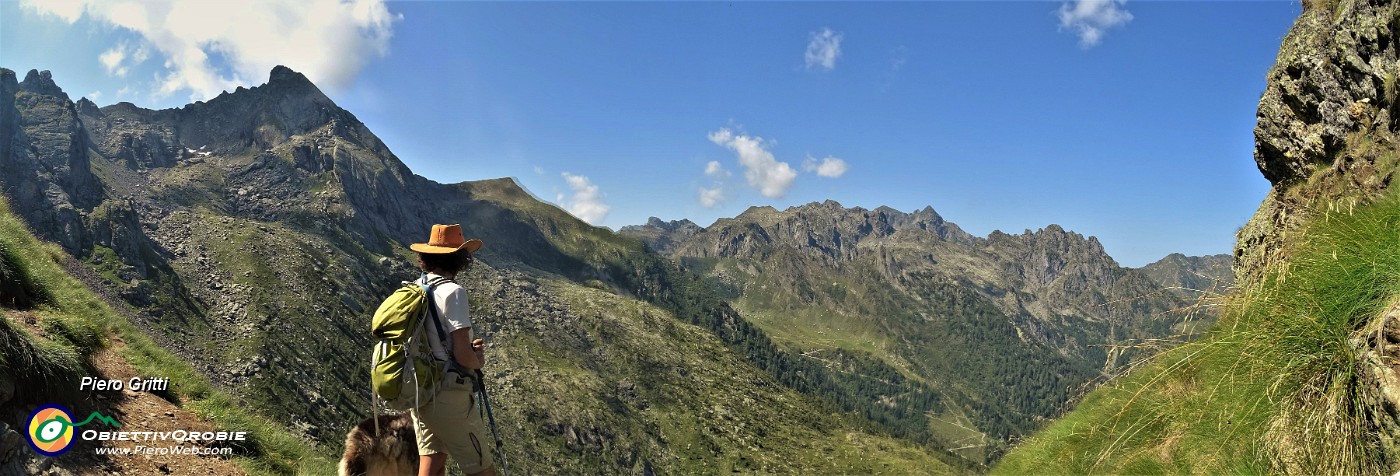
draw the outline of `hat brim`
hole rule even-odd
[[[410,249],[418,253],[433,254],[446,254],[455,252],[464,249],[471,253],[475,253],[484,243],[478,239],[472,239],[467,241],[458,247],[454,247],[436,246],[425,243],[415,243],[410,245]]]

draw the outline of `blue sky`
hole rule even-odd
[[[1054,224],[1098,238],[1121,264],[1139,267],[1174,251],[1197,255],[1230,252],[1234,233],[1255,209],[1269,188],[1252,161],[1254,113],[1279,44],[1301,8],[1297,2],[1018,2],[782,3],[497,3],[341,1],[150,2],[0,2],[0,65],[16,70],[47,69],[72,97],[87,96],[102,106],[125,100],[150,108],[176,107],[234,87],[262,84],[273,64],[284,64],[306,74],[340,105],[357,115],[415,172],[442,183],[514,176],[531,191],[591,222],[616,229],[651,217],[690,219],[704,226],[758,204],[782,208],[825,199],[867,208],[887,205],[907,212],[930,205],[946,218],[981,236],[997,229],[1013,233]]]

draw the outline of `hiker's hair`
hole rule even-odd
[[[467,269],[473,260],[470,253],[465,248],[451,253],[441,254],[418,253],[418,264],[421,270],[425,272],[432,271],[440,271],[452,274],[459,273]]]

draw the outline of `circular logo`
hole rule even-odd
[[[26,436],[31,446],[39,453],[45,456],[52,457],[60,455],[69,448],[74,438],[74,432],[73,419],[70,411],[60,405],[48,404],[40,407],[33,412],[28,421]]]

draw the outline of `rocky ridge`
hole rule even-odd
[[[712,287],[766,330],[800,351],[822,355],[833,347],[873,355],[918,376],[952,401],[974,402],[964,424],[998,440],[1036,427],[1034,422],[1057,415],[1078,388],[1147,353],[1138,341],[1185,337],[1214,316],[1195,307],[1201,289],[1223,292],[1232,281],[1228,255],[1205,257],[1170,256],[1141,270],[1120,267],[1097,241],[1054,225],[1013,235],[997,231],[984,238],[971,235],[929,208],[907,213],[885,207],[870,210],[829,201],[788,208],[755,207],[698,231],[656,222],[623,229],[621,233],[641,239],[709,278]],[[1006,379],[1022,383],[1007,388],[983,386]],[[995,454],[994,444],[976,450]]]
[[[1151,280],[1164,288],[1175,290],[1189,296],[1220,295],[1228,291],[1227,286],[1222,286],[1231,282],[1233,260],[1230,255],[1188,256],[1178,253],[1174,253],[1140,269]]]
[[[644,242],[654,251],[665,254],[671,252],[677,243],[694,234],[699,232],[703,229],[687,219],[664,221],[656,217],[650,217],[645,225],[631,225],[622,227],[619,231],[620,234],[636,237]]]

